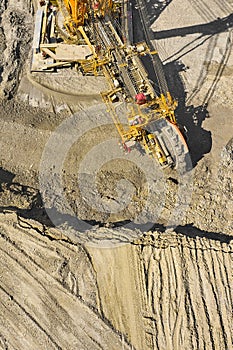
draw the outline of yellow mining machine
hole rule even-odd
[[[47,0],[39,2],[39,6],[36,15],[33,45],[33,55],[31,71],[53,71],[59,67],[74,66],[84,75],[104,75],[108,81],[109,89],[101,94],[104,101],[120,135],[124,147],[126,151],[139,146],[141,151],[157,159],[162,167],[175,167],[178,162],[179,154],[188,152],[184,138],[177,125],[174,112],[177,106],[177,102],[173,100],[165,84],[160,94],[156,93],[143,62],[143,58],[147,57],[153,62],[157,62],[155,68],[161,81],[165,79],[162,73],[157,51],[150,47],[147,42],[141,42],[134,44],[129,40],[130,20],[129,5],[128,0]],[[123,102],[127,107],[126,123],[122,123],[117,108]]]

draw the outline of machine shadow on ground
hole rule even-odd
[[[167,87],[173,99],[178,100],[178,107],[176,111],[176,115],[177,121],[185,137],[189,149],[193,167],[195,167],[200,159],[206,154],[210,152],[212,145],[212,141],[211,132],[204,129],[203,126],[203,121],[210,116],[207,109],[208,105],[207,101],[203,102],[203,104],[195,107],[192,105],[187,104],[187,96],[185,85],[182,79],[181,72],[185,70],[186,68],[181,61],[173,60],[163,65],[164,74],[167,82]],[[164,4],[157,1],[147,2],[142,10],[147,20],[148,27],[142,31],[135,30],[134,38],[147,41],[149,45],[152,45],[152,40],[154,40],[154,32],[149,28],[171,2],[170,0]],[[143,59],[143,63],[145,66],[151,81],[158,96],[166,92],[161,91],[160,86],[156,72],[156,66],[153,67],[150,59]],[[226,18],[227,19],[217,21],[218,25],[218,31],[225,30],[229,22],[232,23],[232,17]],[[211,24],[201,26],[200,30],[207,31],[212,36],[215,29],[215,21]],[[133,18],[138,21],[141,22],[139,11],[133,11]],[[199,29],[194,27],[192,31],[196,33]]]
[[[208,105],[216,90],[219,81],[227,64],[232,48],[231,29],[233,26],[233,14],[231,13],[224,17],[211,20],[207,23],[158,31],[152,31],[151,27],[152,23],[156,27],[156,21],[172,0],[164,2],[148,0],[145,4],[143,11],[147,18],[148,32],[144,39],[149,36],[150,41],[155,41],[156,46],[156,40],[187,36],[197,34],[198,36],[194,39],[190,36],[190,42],[166,59],[163,65],[169,91],[173,97],[178,101],[178,107],[176,111],[176,115],[178,123],[186,132],[185,134],[194,168],[200,159],[206,154],[210,152],[212,147],[212,141],[211,132],[203,129],[203,121],[207,118],[209,118]],[[194,50],[208,41],[208,47],[206,61],[211,62],[218,34],[228,31],[225,49],[223,53],[222,58],[213,80],[207,92],[203,98],[201,105],[195,106],[191,104],[193,98],[199,91],[205,81],[209,69],[210,63],[205,67],[201,68],[198,84],[195,88],[188,99],[186,95],[186,91],[181,72],[187,69],[181,61],[182,57]],[[195,9],[204,20],[209,17],[209,7],[205,4],[201,5],[195,4]],[[156,79],[153,73],[150,78],[156,83]],[[136,12],[134,16],[140,20]],[[149,67],[148,71],[151,71]]]
[[[202,104],[194,107],[191,103],[193,99],[199,92],[207,77],[210,68],[210,63],[201,69],[200,74],[197,80],[198,82],[194,88],[189,98],[187,98],[185,84],[182,78],[181,71],[185,71],[190,68],[186,66],[178,59],[164,64],[164,69],[170,93],[178,102],[178,107],[176,111],[177,122],[187,130],[187,141],[194,168],[197,163],[203,156],[211,151],[212,145],[212,139],[211,132],[204,129],[203,126],[204,119],[211,117],[208,111],[208,106],[218,87],[218,84],[223,74],[232,50],[232,43],[231,32],[229,32],[226,39],[226,45],[221,60],[210,85],[207,91],[202,98]],[[210,62],[213,55],[216,42],[216,38],[212,35],[205,40],[210,39],[207,54],[206,61]]]
[[[152,40],[156,40],[175,37],[177,36],[182,37],[187,35],[196,34],[202,34],[203,36],[219,34],[219,33],[224,32],[228,30],[233,27],[233,14],[229,14],[231,15],[221,18],[218,18],[215,20],[208,23],[178,28],[159,31],[154,31],[151,38]]]
[[[212,141],[211,132],[204,129],[202,125],[204,120],[210,116],[207,109],[208,105],[204,104],[196,107],[186,104],[186,95],[185,86],[180,73],[187,68],[179,61],[172,61],[174,62],[167,63],[164,67],[165,74],[171,96],[178,101],[178,106],[176,111],[176,115],[177,121],[184,133],[189,149],[193,165],[194,168],[199,160],[206,154],[210,152],[212,145]]]

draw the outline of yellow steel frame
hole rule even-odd
[[[101,94],[103,100],[106,104],[121,138],[123,143],[132,140],[139,141],[143,146],[146,152],[150,155],[158,159],[161,164],[166,163],[166,157],[155,135],[154,134],[150,134],[144,129],[147,124],[152,121],[162,117],[166,118],[171,122],[176,124],[176,120],[174,112],[177,105],[177,102],[173,100],[169,92],[167,92],[166,96],[162,94],[160,97],[156,97],[142,106],[142,107],[134,104],[131,111],[131,116],[134,117],[138,115],[144,119],[143,123],[139,125],[132,125],[128,124],[127,130],[125,130],[113,106],[112,98],[114,94],[121,91],[122,87],[117,89],[113,87],[112,79],[105,65],[111,60],[108,54],[103,59],[98,56],[93,45],[90,41],[84,29],[85,18],[95,9],[90,8],[90,2],[87,0],[54,0],[53,3],[56,3],[59,8],[63,13],[65,20],[64,24],[71,35],[76,35],[80,33],[84,40],[91,50],[93,55],[92,59],[87,60],[83,62],[79,62],[85,73],[93,73],[94,75],[98,75],[98,68],[102,66],[102,72],[109,82],[110,90]],[[99,15],[103,16],[114,8],[113,0],[96,0],[99,5],[94,15],[98,16]],[[157,54],[157,51],[151,51],[147,46],[146,49],[143,53],[137,53],[137,55],[153,54]],[[42,39],[46,32],[46,20],[44,20],[42,27]],[[152,107],[150,113],[144,113],[142,109],[146,107]],[[135,52],[133,50],[128,52],[128,56],[134,56]],[[45,13],[48,11],[46,6]]]

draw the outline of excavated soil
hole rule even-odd
[[[232,349],[232,208],[233,139],[232,130],[233,113],[232,90],[233,57],[232,53],[233,1],[227,0],[222,2],[193,0],[149,1],[145,3],[149,17],[148,25],[152,28],[152,39],[161,57],[171,93],[179,102],[177,121],[185,127],[193,168],[184,175],[177,170],[161,170],[155,162],[135,151],[126,156],[118,146],[118,136],[99,94],[107,88],[103,77],[82,77],[72,69],[62,70],[55,73],[30,73],[31,47],[36,1],[6,0],[0,3],[0,132],[1,136],[0,181],[0,315],[0,349],[135,349],[139,350],[156,349],[160,350],[181,349]],[[135,21],[138,17],[136,8],[132,14]],[[142,34],[137,26],[135,31],[138,37]]]
[[[5,211],[1,215],[1,257],[0,272],[2,277],[0,289],[1,297],[0,319],[1,349],[148,349],[231,349],[232,339],[232,243],[210,238],[191,237],[173,232],[149,232],[133,243],[109,249],[88,245],[84,247],[70,241],[57,230],[45,228],[37,222],[22,218],[13,212]],[[106,240],[114,234],[111,229],[103,229],[102,233]]]

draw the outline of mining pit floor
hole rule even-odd
[[[173,170],[162,171],[157,165],[134,151],[126,156],[118,146],[118,136],[99,94],[107,88],[103,77],[83,77],[73,70],[62,70],[55,73],[30,73],[31,48],[36,1],[7,0],[0,3],[0,142],[1,146],[0,177],[0,350],[42,350],[46,349],[79,350],[111,349],[160,350],[225,350],[232,349],[233,339],[232,305],[233,297],[232,258],[233,216],[232,192],[233,156],[233,48],[233,1],[174,0],[165,2],[151,0],[146,3],[153,32],[153,40],[161,58],[171,93],[179,102],[177,113],[178,122],[185,126],[193,169],[184,176]]]

